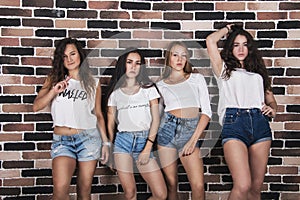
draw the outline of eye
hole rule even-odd
[[[131,60],[126,60],[128,61],[125,63],[130,64],[133,62]]]
[[[136,62],[136,65],[141,65],[141,62]]]

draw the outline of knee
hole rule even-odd
[[[165,190],[159,190],[161,191],[157,191],[153,193],[153,197],[158,200],[163,200],[167,199],[167,191]]]
[[[127,200],[128,199],[136,199],[136,189],[134,188],[128,188],[124,189],[124,194]]]
[[[167,179],[166,184],[167,182],[167,187],[169,191],[177,191],[177,185],[178,183],[176,178],[172,179]]]
[[[53,199],[67,199],[69,195],[69,185],[54,185],[53,188]]]
[[[250,190],[251,186],[251,185],[250,181],[248,184],[248,182],[244,182],[242,183],[234,183],[234,189],[239,192],[239,193],[243,195],[247,195]]]

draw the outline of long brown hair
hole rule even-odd
[[[54,52],[54,57],[52,61],[52,69],[48,77],[50,83],[49,86],[50,87],[54,86],[57,83],[65,79],[66,76],[68,76],[68,70],[65,68],[64,63],[64,54],[66,47],[68,44],[72,44],[76,47],[78,51],[80,56],[80,60],[79,75],[80,81],[86,91],[88,95],[90,98],[94,90],[96,84],[91,72],[87,59],[87,56],[85,51],[82,47],[80,42],[78,40],[70,38],[66,38],[61,40],[56,44],[56,48]]]
[[[225,42],[223,49],[220,54],[226,65],[226,69],[222,75],[223,78],[228,79],[230,78],[231,74],[231,72],[235,70],[235,68],[242,68],[241,64],[238,59],[234,56],[232,51],[233,51],[234,42],[235,38],[239,35],[245,36],[247,40],[248,55],[247,56],[244,61],[244,66],[243,66],[247,71],[257,73],[261,75],[263,79],[264,85],[264,90],[271,90],[271,82],[266,67],[259,50],[258,49],[251,34],[240,27],[241,26],[234,25],[231,27],[232,31]]]

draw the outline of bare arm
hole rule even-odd
[[[195,146],[196,144],[199,139],[203,133],[210,120],[210,117],[204,114],[202,114],[200,118],[194,133],[190,139],[185,145],[183,149],[182,154],[183,156],[188,155],[189,155],[194,152]]]
[[[275,98],[273,92],[272,92],[268,90],[267,90],[265,94],[265,104],[262,109],[263,114],[267,115],[274,118],[276,116],[277,108],[277,103]]]
[[[101,86],[99,81],[96,91],[95,106],[95,114],[97,118],[97,125],[100,131],[102,142],[106,145],[102,145],[102,157],[101,155],[102,164],[104,164],[108,161],[109,155],[109,150],[108,145],[105,144],[106,142],[107,144],[108,140],[106,130],[105,122],[102,111],[101,106]]]
[[[221,73],[222,67],[222,63],[223,63],[217,44],[220,39],[227,34],[230,29],[231,25],[227,25],[227,26],[217,31],[212,33],[206,38],[206,42],[208,54],[210,58],[211,64],[212,62],[212,67],[213,71],[217,77],[219,77]]]
[[[53,88],[50,84],[50,82],[48,78],[46,80],[34,101],[33,106],[33,111],[36,112],[44,108],[49,105],[55,96],[65,90],[71,77],[67,77],[65,80],[58,82]]]
[[[108,106],[107,119],[107,124],[108,134],[110,142],[113,142],[114,137],[115,123],[116,106]]]
[[[159,108],[158,99],[155,99],[150,101],[150,108],[152,119],[151,125],[150,127],[148,139],[145,146],[143,150],[139,156],[138,160],[138,164],[142,164],[140,165],[146,164],[149,162],[149,158],[153,144],[157,134],[160,122]]]

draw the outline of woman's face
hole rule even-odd
[[[135,78],[139,75],[141,64],[141,56],[137,53],[129,53],[126,60],[126,76],[129,78]]]
[[[172,68],[173,69],[178,71],[182,71],[184,68],[187,62],[187,51],[185,47],[179,45],[175,45],[170,51],[170,63],[169,63]]]
[[[244,60],[248,55],[248,47],[247,38],[243,35],[237,35],[237,36],[234,41],[233,48],[233,53],[234,57],[238,59],[241,62],[245,61]]]
[[[67,44],[65,49],[63,57],[64,65],[69,71],[74,70],[80,69],[79,68],[81,62],[80,57],[80,55],[75,45],[73,44]]]

